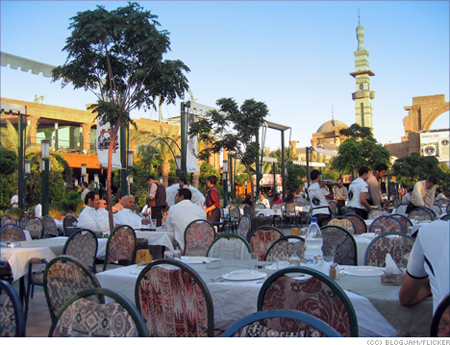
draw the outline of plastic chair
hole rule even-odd
[[[44,225],[40,218],[34,217],[29,220],[26,225],[25,230],[28,230],[32,239],[34,240],[37,239],[43,239]]]
[[[93,231],[86,229],[81,229],[74,232],[67,240],[64,246],[63,251],[63,255],[69,255],[75,257],[83,263],[87,267],[96,273],[96,268],[95,264],[98,247],[98,240],[96,235]]]
[[[346,214],[346,218],[350,219],[355,227],[356,231],[356,234],[360,234],[367,233],[367,226],[363,218],[356,214]]]
[[[348,230],[353,228],[353,232],[357,234],[357,230],[355,225],[351,219],[346,216],[338,216],[331,219],[330,219],[326,225],[332,225],[341,227]]]
[[[249,235],[249,232],[251,228],[251,219],[250,215],[246,214],[245,214],[240,217],[240,218],[237,226],[236,233],[241,236],[245,238]]]
[[[205,256],[209,247],[213,242],[215,238],[215,232],[213,224],[206,220],[199,219],[193,221],[187,225],[184,235],[185,245],[183,255],[188,256]]]
[[[105,260],[103,266],[103,271],[120,267],[135,264],[136,248],[136,235],[133,229],[130,226],[122,225],[115,228],[108,238],[106,248]]]
[[[22,305],[19,298],[18,294],[10,284],[0,279],[0,316],[1,323],[0,330],[0,337],[25,337],[25,318],[23,312]]]
[[[261,227],[255,230],[251,233],[249,237],[249,241],[248,241],[253,252],[259,254],[259,261],[265,261],[265,256],[268,250],[273,243],[280,238],[284,237],[284,234],[279,230],[273,227],[269,226],[264,226],[266,227]]]
[[[397,232],[406,233],[407,230],[404,229],[400,221],[394,217],[390,216],[381,216],[375,219],[374,219],[369,228],[369,232],[375,232],[376,229],[380,229],[382,234],[384,233]]]
[[[430,337],[450,337],[450,295],[447,295],[439,304],[434,314],[432,321],[430,333]]]
[[[376,208],[378,209],[373,209],[369,211],[368,215],[368,219],[375,219],[381,216],[386,216],[390,214],[389,212],[381,208]]]
[[[323,244],[322,249],[324,257],[328,255],[334,256],[334,262],[340,265],[357,265],[358,256],[357,255],[357,245],[353,235],[345,229],[339,226],[331,225],[327,225],[321,228],[323,240]]]
[[[44,291],[52,320],[54,322],[56,315],[62,306],[74,295],[84,290],[91,288],[100,288],[100,284],[92,271],[87,268],[81,261],[71,256],[61,255],[51,260],[47,265],[45,269],[43,279]],[[99,302],[104,302],[103,297],[101,297]]]
[[[414,219],[420,221],[433,221],[436,217],[436,215],[433,210],[425,207],[417,207],[419,208],[415,208],[409,212],[408,217],[410,219]]]
[[[214,336],[214,313],[212,299],[206,284],[198,274],[188,266],[177,260],[164,259],[153,262],[145,267],[139,275],[135,287],[135,304],[146,322],[150,336],[173,337],[209,337]]]
[[[206,254],[207,257],[237,260],[245,260],[248,253],[253,253],[250,246],[244,237],[236,234],[225,234],[221,236],[216,238],[210,246]]]
[[[63,221],[64,236],[70,236],[71,234],[77,230],[77,221],[78,221],[76,217],[71,215],[66,215]]]
[[[21,227],[15,224],[7,223],[1,227],[0,230],[0,241],[25,241],[26,239],[25,234]]]
[[[275,241],[268,249],[265,257],[265,261],[276,262],[278,258],[284,257],[289,258],[290,256],[294,256],[299,258],[301,262],[304,262],[305,250],[306,250],[305,241],[302,237],[290,235],[289,236],[285,236]]]
[[[47,215],[46,215],[42,217],[42,221],[44,226],[43,233],[43,237],[46,238],[53,237],[57,237],[58,235],[58,231],[57,226],[54,220],[51,216]]]
[[[317,318],[309,314],[294,310],[288,310],[276,309],[274,310],[266,310],[257,312],[247,316],[239,320],[230,326],[221,336],[224,337],[231,337],[235,336],[242,337],[321,337],[325,336],[330,337],[341,337],[339,333],[324,322]],[[295,331],[277,331],[265,326],[263,321],[272,320],[272,319],[295,320],[298,327]]]
[[[358,337],[358,326],[356,314],[352,304],[346,294],[339,285],[327,276],[320,272],[311,268],[296,266],[298,267],[290,267],[279,270],[267,278],[260,290],[257,305],[258,310],[277,309],[286,309],[295,310],[309,314],[318,318],[327,324],[343,336],[347,336]],[[266,325],[273,329],[278,330],[295,331],[296,327],[296,322],[287,322],[282,325],[278,322],[271,322]]]
[[[388,252],[396,264],[400,268],[406,268],[411,250],[414,244],[414,239],[410,236],[406,234],[397,232],[393,232],[391,233],[385,233],[373,239],[367,247],[365,255],[365,265],[367,266],[386,267],[385,259]]]
[[[48,337],[78,337],[82,336],[89,337],[148,337],[148,332],[145,322],[135,306],[125,296],[107,289],[97,288],[84,290],[76,294],[67,301],[62,307],[53,321]],[[103,301],[105,297],[114,300],[106,304]],[[101,300],[101,302],[95,300],[97,299]]]

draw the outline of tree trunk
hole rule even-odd
[[[163,163],[162,161],[161,168],[163,180],[163,185],[166,187],[168,187],[169,178],[170,168],[170,163],[166,161],[164,161]]]
[[[119,118],[114,129],[111,127],[112,131],[111,132],[110,143],[108,153],[107,179],[107,200],[112,200],[111,189],[112,191],[112,181],[111,177],[112,173],[112,155],[113,147],[115,147],[115,143],[117,136],[118,129],[120,128],[121,123],[121,119]],[[110,228],[110,233],[112,233],[114,229],[114,225],[112,207],[112,202],[107,202],[108,215]]]
[[[194,173],[193,172],[192,177],[191,185],[196,188],[199,189],[199,185],[200,173]]]

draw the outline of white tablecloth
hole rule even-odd
[[[135,231],[137,239],[138,238],[145,238],[148,240],[148,244],[151,245],[160,245],[165,247],[169,250],[173,250],[174,249],[173,244],[173,235],[168,232],[158,230],[156,231]]]
[[[262,285],[263,281],[230,282],[212,282],[210,277],[215,276],[219,277],[228,270],[226,266],[219,270],[207,269],[205,264],[193,264],[190,266],[201,275],[207,285],[213,301],[215,325],[215,329],[225,329],[233,323],[243,317],[257,311],[257,300],[259,291]],[[358,319],[359,330],[360,336],[390,336],[396,331],[391,325],[370,302],[368,299],[363,296],[350,292],[345,291],[353,305]],[[96,276],[102,287],[124,294],[129,300],[135,303],[134,291],[138,274],[131,273],[138,265],[129,266],[103,272],[97,273]],[[243,269],[247,268],[247,262],[242,262],[242,267],[233,266],[230,270]]]

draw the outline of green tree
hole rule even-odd
[[[19,151],[19,134],[15,127],[11,124],[9,120],[6,120],[6,127],[1,128],[1,133],[0,140],[2,148],[12,151],[17,155]],[[40,146],[36,144],[25,144],[25,150],[24,154],[28,155],[35,151],[40,151]],[[28,140],[24,140],[28,143],[30,140],[30,136],[31,126],[26,126],[25,138]]]
[[[17,155],[14,151],[6,149],[2,147],[0,147],[0,175],[6,175],[13,174],[17,169]]]
[[[107,199],[111,201],[111,174],[112,150],[116,140],[118,131],[121,126],[135,125],[128,114],[135,109],[154,109],[164,103],[174,103],[177,97],[183,97],[188,88],[186,73],[190,69],[180,60],[163,60],[163,56],[171,49],[167,30],[158,31],[157,16],[145,11],[138,3],[128,3],[128,5],[108,12],[103,6],[97,6],[97,10],[80,12],[73,17],[69,28],[72,32],[63,49],[69,54],[65,64],[57,67],[52,71],[54,81],[62,78],[62,87],[72,83],[75,89],[82,88],[94,92],[98,97],[98,101],[90,108],[97,113],[97,119],[100,124],[110,123],[111,129],[107,175]],[[113,223],[111,203],[107,203],[111,227]]]
[[[435,157],[429,156],[426,157],[422,156],[418,153],[412,153],[411,155],[399,158],[393,165],[391,171],[392,175],[396,176],[399,184],[406,188],[414,187],[416,182],[426,179],[429,174],[435,175],[438,179],[438,185],[443,185],[443,183],[448,182],[448,173],[446,174],[439,166],[439,162]]]
[[[344,128],[339,131],[341,135],[344,135],[350,138],[361,139],[368,139],[374,141],[375,141],[371,129],[367,127],[362,127],[359,125],[355,123],[356,124],[352,124],[349,128]]]
[[[207,144],[206,148],[199,152],[199,159],[205,159],[212,153],[218,153],[224,149],[233,153],[234,157],[240,160],[242,164],[246,167],[246,171],[251,179],[252,173],[251,168],[258,158],[260,147],[255,139],[268,114],[268,107],[262,102],[258,102],[252,99],[244,101],[240,108],[234,99],[228,98],[221,98],[215,103],[219,106],[219,111],[215,110],[209,112],[206,116],[206,118],[192,124],[189,131],[189,135],[198,135],[199,140],[203,141]],[[251,186],[251,193],[253,196],[253,183]]]

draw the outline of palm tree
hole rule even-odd
[[[178,149],[174,143],[170,140],[165,140],[165,143],[160,143],[160,149],[158,155],[162,161],[161,168],[161,173],[163,180],[163,184],[166,188],[168,186],[169,178],[170,171],[171,169],[169,161],[170,159],[174,159],[172,152],[177,153]],[[175,142],[179,143],[181,139],[178,133],[174,133],[174,127],[170,127],[168,130],[164,130],[162,126],[160,128],[160,137],[163,138],[168,138],[166,137],[172,138]]]
[[[0,140],[1,144],[1,147],[14,152],[18,155],[19,151],[19,134],[17,129],[13,126],[9,120],[6,120],[6,127],[1,129],[1,136]],[[41,149],[39,145],[35,144],[25,144],[25,150],[24,155],[26,156],[36,151],[40,151]],[[26,129],[25,138],[27,138],[26,142],[29,142],[30,134],[31,130],[31,126],[27,126]]]

